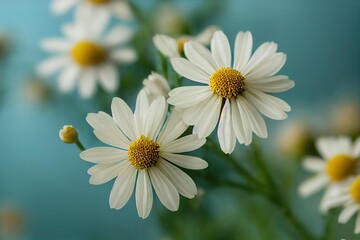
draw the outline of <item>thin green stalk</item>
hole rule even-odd
[[[81,143],[79,139],[75,142],[75,143],[77,147],[78,147],[80,151],[84,151],[85,149],[85,148],[82,143]]]

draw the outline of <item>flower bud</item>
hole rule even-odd
[[[59,132],[59,136],[62,141],[66,143],[75,143],[78,139],[78,134],[76,130],[73,126],[69,125],[65,125]]]

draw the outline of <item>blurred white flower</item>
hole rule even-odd
[[[186,17],[180,10],[179,12],[179,7],[176,6],[172,3],[166,2],[162,4],[156,9],[156,10],[153,17],[154,21],[155,28],[158,33],[173,35],[181,34],[186,26]]]
[[[109,200],[111,208],[120,209],[127,203],[132,194],[136,183],[135,197],[138,214],[141,218],[146,218],[151,211],[153,200],[153,187],[163,206],[174,212],[179,208],[179,194],[192,199],[197,193],[196,186],[192,179],[176,166],[191,169],[203,169],[208,166],[207,162],[197,157],[179,154],[180,153],[192,151],[201,147],[207,141],[195,135],[190,135],[179,138],[188,127],[181,119],[181,115],[175,110],[165,122],[168,110],[168,106],[164,97],[159,97],[150,104],[145,91],[140,91],[137,100],[134,114],[126,103],[121,98],[114,98],[112,104],[112,117],[103,112],[88,114],[87,119],[88,123],[94,128],[94,133],[99,140],[114,147],[95,147],[82,152],[80,158],[97,164],[87,171],[91,175],[90,184],[102,184],[116,178]]]
[[[236,141],[249,145],[252,141],[252,132],[263,138],[267,138],[267,130],[264,120],[259,112],[272,119],[279,120],[288,118],[286,112],[290,111],[290,106],[280,99],[267,94],[286,91],[294,86],[294,82],[289,80],[287,76],[273,76],[285,65],[286,57],[285,53],[276,53],[277,45],[272,42],[267,42],[261,45],[251,57],[253,42],[251,32],[239,32],[236,38],[234,53],[234,62],[231,68],[231,51],[228,39],[222,31],[218,31],[214,35],[211,42],[211,52],[198,42],[191,41],[186,43],[184,49],[186,58],[171,58],[172,65],[177,73],[191,80],[206,85],[196,86],[186,86],[173,89],[169,94],[168,102],[183,110],[183,120],[190,125],[194,125],[193,132],[202,137],[207,137],[215,128],[219,119],[219,124],[217,133],[221,148],[224,153],[232,153],[235,147]]]
[[[356,134],[360,133],[360,105],[354,100],[352,101],[348,100],[335,105],[332,110],[331,119],[330,117],[331,129],[337,134]]]
[[[97,86],[96,82],[98,81],[105,91],[112,93],[117,90],[119,83],[119,75],[116,63],[121,64],[133,63],[136,59],[136,54],[134,48],[124,47],[120,46],[127,43],[131,38],[133,34],[133,30],[127,27],[119,25],[110,30],[107,35],[103,36],[103,32],[108,21],[104,18],[98,18],[94,16],[83,17],[77,18],[74,24],[64,25],[63,32],[66,38],[50,38],[42,41],[41,46],[44,50],[57,54],[58,55],[42,62],[38,67],[38,72],[43,75],[47,76],[57,71],[61,70],[58,80],[58,86],[61,92],[69,92],[78,84],[80,96],[83,98],[89,98],[95,93]]]
[[[96,12],[99,14],[104,15],[108,19],[113,15],[121,19],[128,20],[133,18],[133,14],[128,2],[128,0],[52,0],[51,9],[53,13],[58,15],[63,14],[68,11],[72,8],[77,7],[77,11],[76,14],[83,11],[92,12]]]
[[[203,45],[209,45],[210,42],[213,35],[218,29],[219,28],[215,26],[211,26],[209,27],[208,27],[196,36],[191,36],[185,35],[180,37],[176,39],[165,35],[159,34],[158,34],[153,37],[153,41],[156,47],[164,56],[169,57],[180,57],[183,52],[184,48],[184,44],[188,41],[194,41],[199,43]]]
[[[316,147],[322,157],[307,157],[303,162],[303,167],[307,170],[315,173],[315,175],[301,184],[299,190],[300,195],[306,197],[318,191],[323,188],[327,188],[320,205],[320,212],[326,212],[331,205],[332,197],[336,196],[346,183],[348,179],[359,173],[360,141],[360,136],[352,145],[351,138],[344,136],[339,137],[322,137],[316,140]]]
[[[161,75],[155,72],[152,72],[143,82],[144,88],[143,88],[146,93],[148,97],[150,102],[151,102],[160,96],[164,96],[166,99],[168,96],[168,94],[170,90],[170,87],[168,81]]]
[[[48,83],[45,79],[42,79],[36,76],[34,76],[26,80],[24,86],[22,90],[24,96],[27,103],[31,103],[36,104],[44,103],[50,99],[52,94],[52,92],[51,88]]]

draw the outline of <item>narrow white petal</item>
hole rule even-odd
[[[164,144],[173,141],[186,131],[187,130],[188,126],[182,119],[182,114],[179,110],[175,108],[169,116],[166,122],[157,139],[158,144]]]
[[[164,97],[160,96],[151,103],[148,113],[146,117],[146,121],[145,128],[143,134],[151,139],[155,139],[155,138],[158,134],[165,120],[165,118],[167,114],[168,106],[166,101]]]
[[[161,202],[165,207],[171,211],[177,211],[179,206],[179,196],[178,192],[174,186],[171,182],[165,175],[162,171],[155,167],[153,167],[148,170],[150,177],[152,183],[155,191]]]
[[[78,80],[79,86],[79,92],[80,96],[84,99],[87,99],[93,96],[96,90],[97,85],[96,84],[96,73],[94,69],[87,69],[82,71],[79,81]]]
[[[114,163],[122,161],[128,159],[128,155],[127,151],[110,147],[94,147],[81,152],[79,157],[86,161],[94,163],[103,164],[110,163]]]
[[[116,66],[110,63],[109,63],[102,65],[98,70],[99,78],[101,86],[103,87],[106,92],[113,93],[118,89],[119,83],[119,75],[117,71]]]
[[[216,70],[217,68],[216,63],[215,63],[210,51],[202,45],[199,43],[194,41],[190,41],[185,43],[184,47],[184,51],[186,56],[189,61],[195,65],[207,74],[209,75],[213,74]]]
[[[51,11],[55,14],[62,14],[66,12],[77,3],[80,1],[78,0],[53,0],[52,3],[51,7]]]
[[[127,64],[135,62],[137,59],[137,55],[136,51],[132,48],[122,48],[124,49],[115,50],[110,53],[113,60],[120,64]]]
[[[336,143],[338,154],[341,153],[351,155],[353,151],[352,140],[347,136],[340,136],[336,138]]]
[[[240,95],[237,98],[238,106],[241,105],[244,112],[246,112],[251,128],[256,135],[262,138],[267,138],[268,135],[266,125],[264,120],[257,110],[250,104],[248,102],[245,98]]]
[[[126,162],[120,162],[122,163],[112,164],[98,164],[89,169],[88,172],[91,176],[89,182],[91,184],[96,185],[100,185],[105,183],[113,179],[118,176],[121,171],[124,167],[124,166],[129,164]]]
[[[80,5],[75,13],[75,20],[81,27],[83,29],[87,31],[87,35],[90,39],[91,38],[97,39],[102,34],[109,22],[111,16],[107,10],[99,7],[93,6],[93,4],[89,4],[85,2],[85,3],[80,4]]]
[[[165,35],[162,35],[158,34],[154,36],[153,39],[154,44],[156,47],[164,56],[169,57],[180,57],[180,55],[178,51],[178,45],[175,39],[169,37]]]
[[[232,114],[231,110],[230,101],[227,99],[223,107],[219,122],[218,131],[217,133],[220,145],[221,148],[224,153],[228,154],[232,153],[235,147],[236,141],[236,137],[235,133],[233,129],[232,118]]]
[[[190,199],[194,197],[197,193],[197,189],[195,184],[193,180],[184,172],[177,167],[163,159],[162,159],[158,162],[157,166],[167,177],[172,183],[180,194]]]
[[[87,115],[86,119],[89,124],[94,128],[94,133],[97,137],[98,139],[107,144],[124,149],[128,149],[130,142],[120,130],[112,118],[107,114],[103,112],[98,112],[100,113],[91,113]]]
[[[339,223],[346,224],[344,223],[348,222],[351,217],[359,210],[359,206],[355,203],[345,207],[342,211],[339,216]]]
[[[248,92],[250,92],[259,99],[264,102],[268,102],[269,104],[277,107],[286,112],[287,112],[291,111],[291,107],[284,101],[278,98],[260,91],[253,89],[247,89]]]
[[[246,78],[246,86],[252,89],[256,89],[256,90],[264,92],[273,93],[283,92],[288,90],[294,87],[295,85],[294,81],[290,80],[289,80],[287,76],[279,75],[275,76],[274,76],[266,78],[254,79]]]
[[[69,64],[70,62],[70,60],[68,56],[66,55],[62,55],[64,56],[58,56],[45,60],[38,65],[37,67],[37,71],[40,75],[47,76],[45,77],[49,76],[63,67]]]
[[[326,137],[321,137],[317,139],[315,143],[317,149],[321,155],[325,160],[329,160],[333,155],[335,153],[333,148],[334,148],[333,144],[332,143],[332,138]]]
[[[234,56],[234,69],[238,69],[241,73],[242,68],[246,65],[249,60],[251,56],[253,43],[253,40],[251,32],[247,31],[248,32],[240,32],[238,33],[235,41]]]
[[[125,135],[132,141],[136,141],[135,125],[135,121],[133,113],[129,107],[125,102],[125,101],[121,99],[116,97],[117,98],[113,98],[111,106],[112,114],[113,118],[116,123],[120,128]]]
[[[61,52],[68,52],[72,48],[73,44],[72,42],[65,39],[59,38],[47,38],[49,39],[44,39],[41,43],[41,48],[46,51],[51,52],[56,52],[54,53]]]
[[[147,170],[140,170],[138,173],[137,183],[136,188],[136,204],[139,217],[143,219],[147,218],[150,214],[153,202],[153,195],[152,186]]]
[[[319,172],[324,170],[326,166],[326,164],[324,160],[320,158],[316,157],[306,157],[302,163],[303,167],[307,170],[313,172]]]
[[[128,2],[126,1],[112,1],[111,5],[110,7],[113,12],[115,16],[121,19],[127,20],[131,20],[133,18],[133,14]]]
[[[260,78],[264,78],[272,76],[278,72],[284,65],[286,61],[286,55],[282,53],[278,53],[274,54],[265,61],[259,66],[255,69],[255,68],[250,71],[246,76],[246,77],[254,79]]]
[[[340,194],[327,198],[326,203],[326,208],[329,209],[343,205],[351,201],[351,196],[348,194]]]
[[[120,209],[127,203],[131,196],[133,192],[135,184],[136,178],[137,170],[135,167],[128,163],[127,167],[122,168],[115,182],[111,191],[109,201],[110,207],[115,209],[118,210]]]
[[[352,155],[355,157],[359,157],[360,155],[360,137],[358,137],[355,141],[353,145]]]
[[[242,124],[238,126],[238,128],[236,132],[238,132],[237,138],[240,143],[242,143],[242,138],[244,141],[244,145],[249,145],[252,141],[252,129],[251,125],[250,120],[246,111],[240,102],[236,99],[235,99],[230,100],[234,102],[234,114],[238,117],[237,122],[241,123]],[[235,106],[235,102],[236,104],[236,109]]]
[[[149,107],[149,101],[147,97],[146,92],[143,90],[141,90],[138,95],[137,98],[136,102],[136,106],[135,110],[134,115],[136,126],[136,135],[138,136],[142,134],[145,129],[146,119],[147,114]]]
[[[205,100],[210,98],[213,94],[208,86],[182,86],[184,87],[179,87],[172,90],[169,93],[168,103],[177,107],[182,108],[187,108]]]
[[[244,115],[242,114],[240,114],[239,109],[237,105],[236,99],[231,99],[230,102],[231,110],[232,114],[231,114],[233,126],[234,134],[235,134],[237,139],[240,144],[246,143],[250,142],[246,139],[248,139],[248,136],[246,135],[250,135],[252,134],[251,129],[249,129],[250,131],[248,133],[244,130],[246,129],[244,126],[245,123],[243,117],[244,119]]]
[[[193,133],[198,134],[200,138],[206,137],[210,135],[215,128],[217,124],[221,110],[222,98],[214,94],[200,114],[199,121],[195,124],[193,129]]]
[[[301,196],[306,197],[314,193],[324,187],[328,182],[328,177],[324,174],[319,174],[313,177],[312,177],[301,184],[299,188],[299,192]]]
[[[63,33],[66,38],[71,40],[74,42],[78,42],[82,40],[83,33],[77,24],[72,23],[70,24],[63,24],[61,28],[61,29]]]
[[[58,80],[58,87],[60,91],[65,93],[70,91],[74,88],[78,75],[79,77],[80,72],[79,68],[77,66],[73,65],[68,65],[60,74]]]
[[[218,68],[223,67],[230,67],[231,63],[231,54],[230,45],[228,39],[225,34],[221,31],[216,31],[218,32],[215,32],[211,42],[211,50],[213,58],[216,63]]]
[[[193,81],[207,84],[209,83],[210,75],[202,70],[191,62],[185,59],[181,58],[171,58],[171,62],[172,66],[176,72],[180,75]]]
[[[200,102],[197,103],[193,106],[183,109],[182,110],[183,119],[186,124],[191,125],[195,125],[199,120],[200,119],[202,110],[205,108],[208,102],[213,94],[212,94],[207,98],[206,98]],[[190,102],[191,100],[192,99],[187,100]]]
[[[160,152],[160,156],[168,161],[173,163],[174,164],[183,168],[195,170],[199,170],[204,169],[208,167],[208,163],[202,159],[197,157],[179,154],[176,154],[164,152]]]
[[[132,37],[134,34],[134,30],[128,27],[122,25],[118,25],[110,30],[110,32],[106,35],[105,40],[106,45],[109,46],[114,46],[128,42]]]
[[[178,153],[189,152],[197,149],[204,145],[206,141],[204,138],[200,138],[195,134],[191,134],[193,135],[188,135],[173,141],[165,144],[160,147],[160,150],[164,152],[171,153]]]

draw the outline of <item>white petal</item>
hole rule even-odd
[[[219,28],[216,26],[209,26],[200,33],[193,39],[197,42],[198,42],[203,45],[209,45],[214,34]]]
[[[253,91],[249,90],[243,93],[243,96],[247,99],[250,104],[254,106],[264,115],[269,118],[276,120],[282,120],[287,118],[288,116],[287,115],[281,107],[285,104],[281,102],[281,105],[277,104],[279,101],[274,99],[276,98],[270,95],[258,94]],[[289,107],[287,104],[285,106]]]
[[[299,192],[301,196],[306,197],[314,193],[324,187],[328,182],[329,181],[327,176],[324,174],[319,174],[313,177],[312,177],[301,184],[299,188]]]
[[[171,62],[172,66],[176,72],[180,75],[193,81],[207,84],[209,83],[210,75],[206,73],[198,67],[191,62],[185,59],[181,58],[171,58]]]
[[[324,208],[330,209],[336,207],[343,205],[350,202],[351,200],[351,196],[348,194],[337,194],[339,195],[332,196],[328,198],[327,197],[326,203]]]
[[[121,171],[124,167],[124,166],[129,164],[126,162],[120,162],[122,163],[112,164],[98,164],[94,166],[88,170],[88,173],[92,175],[90,178],[89,183],[95,185],[100,185],[105,183],[113,179],[118,176]]]
[[[80,154],[80,158],[84,160],[89,162],[101,164],[114,163],[122,161],[128,159],[128,155],[127,151],[110,147],[94,147],[81,152]]]
[[[106,92],[113,93],[118,89],[119,83],[119,75],[115,66],[114,64],[108,63],[109,64],[104,64],[104,65],[98,68],[98,71],[100,83]]]
[[[87,3],[82,3],[77,9],[75,13],[75,20],[80,26],[80,27],[86,31],[89,38],[93,38],[97,39],[102,34],[109,22],[111,16],[107,10],[105,9],[100,8]]]
[[[264,92],[273,93],[283,92],[288,90],[294,87],[295,85],[294,81],[290,80],[289,80],[287,76],[279,75],[276,76],[268,77],[269,78],[251,79],[247,78],[246,80],[246,84],[249,88]]]
[[[194,197],[197,193],[197,189],[195,184],[193,180],[185,173],[177,167],[175,166],[163,159],[160,159],[162,160],[158,162],[157,166],[167,177],[172,183],[180,194],[190,199]]]
[[[247,118],[246,114],[241,114],[237,103],[236,99],[231,99],[230,105],[231,107],[232,116],[232,120],[234,132],[239,143],[241,144],[245,143],[246,144],[250,144],[252,139],[252,132],[249,124],[247,124]]]
[[[240,32],[238,33],[235,41],[234,56],[234,69],[238,69],[241,73],[242,68],[246,65],[249,60],[251,56],[253,43],[253,40],[251,32],[247,31],[248,32]]]
[[[223,67],[230,67],[231,63],[231,52],[229,43],[228,39],[225,34],[221,31],[217,31],[214,35],[211,42],[211,50],[213,58],[216,63],[218,68]]]
[[[346,224],[344,223],[348,222],[351,217],[359,210],[359,206],[356,204],[351,204],[343,209],[339,216],[339,223]]]
[[[158,168],[154,167],[148,169],[149,175],[155,191],[161,202],[165,207],[171,211],[177,211],[179,206],[179,196],[178,192],[174,186],[171,182]]]
[[[264,120],[256,109],[251,105],[248,102],[245,98],[240,95],[237,97],[237,101],[239,108],[240,106],[242,107],[242,111],[245,112],[248,118],[248,123],[249,121],[252,130],[256,135],[262,138],[267,138],[268,135],[266,125]]]
[[[232,115],[231,108],[229,100],[227,99],[223,107],[219,122],[218,131],[218,133],[217,133],[220,145],[221,148],[224,153],[228,154],[232,153],[235,147],[236,141],[236,137],[234,131],[233,132]]]
[[[65,39],[59,38],[47,38],[49,39],[44,39],[41,43],[41,48],[46,51],[51,52],[69,52],[73,45],[73,43]]]
[[[121,25],[119,25],[113,28],[112,28],[105,38],[105,42],[107,46],[114,46],[128,42],[132,37],[134,34],[134,30],[128,27]]]
[[[313,172],[317,172],[324,171],[326,164],[324,160],[320,158],[316,157],[306,157],[302,163],[303,167],[307,170]]]
[[[127,203],[131,196],[134,189],[136,178],[137,169],[135,167],[128,163],[127,167],[122,168],[115,182],[111,191],[109,201],[110,207],[115,209],[118,210],[120,209]]]
[[[214,94],[200,114],[199,121],[195,124],[193,129],[193,133],[198,134],[200,138],[206,137],[210,135],[215,128],[217,124],[219,118],[221,107],[222,102],[222,98]]]
[[[135,121],[133,113],[129,107],[125,102],[125,101],[121,99],[116,97],[117,98],[113,98],[111,106],[112,114],[114,120],[127,137],[132,141],[136,141],[135,126]]]
[[[333,139],[329,137],[321,137],[317,139],[315,144],[317,149],[321,155],[325,160],[328,160],[333,157],[335,153],[334,148],[336,148],[333,143]]]
[[[113,1],[110,7],[113,12],[115,16],[121,19],[127,20],[131,20],[133,18],[133,14],[128,2],[126,1]]]
[[[77,24],[66,24],[62,25],[61,29],[66,38],[70,39],[74,42],[82,41],[81,40],[81,39],[83,35],[83,31],[81,31],[81,30]]]
[[[60,91],[65,93],[70,91],[74,88],[78,75],[79,77],[80,72],[79,68],[77,66],[73,65],[68,65],[60,74],[58,80],[58,86]]]
[[[80,1],[78,0],[53,0],[52,3],[51,7],[51,11],[55,14],[62,14],[66,12],[77,3]]]
[[[351,141],[350,137],[346,136],[340,136],[336,138],[336,143],[338,154],[342,154],[340,153],[351,155],[353,151],[352,141]]]
[[[274,54],[266,60],[256,68],[252,69],[246,76],[247,78],[254,79],[263,78],[272,76],[278,72],[284,65],[286,61],[286,55],[282,53],[277,53],[275,54]]]
[[[93,96],[96,90],[96,74],[94,69],[87,69],[82,71],[79,81],[79,92],[80,96],[84,99],[87,99]]]
[[[355,141],[353,145],[352,155],[355,157],[359,157],[360,155],[360,137],[358,137]]]
[[[194,41],[190,41],[185,43],[184,48],[184,52],[188,60],[195,65],[207,74],[209,75],[213,74],[216,70],[217,68],[216,63],[215,63],[210,51],[202,45],[199,43]]]
[[[138,173],[137,183],[136,188],[136,204],[139,217],[143,219],[147,218],[150,214],[153,202],[153,195],[152,186],[147,170],[140,170]]]
[[[48,76],[57,71],[61,68],[65,66],[70,63],[70,60],[68,56],[64,55],[62,56],[58,56],[45,60],[38,65],[37,68],[37,72],[42,75],[44,76]]]
[[[136,102],[136,106],[135,110],[134,115],[136,126],[136,135],[139,136],[139,135],[143,134],[144,130],[145,130],[146,118],[149,107],[149,102],[146,94],[144,90],[141,90],[138,95],[137,98]]]
[[[176,40],[167,36],[158,34],[154,36],[153,39],[154,44],[156,47],[164,56],[169,57],[180,57],[180,55],[178,51],[178,46]]]
[[[160,152],[160,156],[168,161],[173,163],[174,164],[183,168],[189,169],[198,170],[204,169],[208,167],[208,163],[202,159],[197,157],[179,154],[176,154],[164,152]]]
[[[327,213],[329,209],[333,207],[331,204],[332,204],[332,200],[335,196],[336,199],[339,195],[340,194],[342,194],[342,188],[337,184],[332,184],[328,186],[323,195],[320,204],[320,208],[319,206],[320,213],[325,214]]]
[[[186,86],[182,87],[179,87],[172,90],[169,93],[168,103],[177,107],[182,108],[186,108],[194,105],[207,99],[209,99],[215,94],[213,94],[208,86]]]
[[[208,102],[213,94],[212,94],[207,98],[206,98],[200,102],[196,103],[196,105],[183,109],[181,109],[184,122],[189,125],[195,125],[199,120],[200,119],[202,110],[205,108]],[[187,100],[190,102],[191,100],[192,99]]]
[[[167,143],[161,146],[160,150],[164,152],[171,153],[178,153],[189,152],[199,148],[205,144],[206,140],[202,138],[200,138],[195,134],[191,134],[193,135],[188,135],[173,141],[169,143]]]
[[[115,123],[113,119],[107,114],[103,112],[98,112],[100,113],[91,113],[87,115],[86,119],[89,124],[94,128],[94,133],[99,140],[107,144],[124,149],[128,149],[130,142],[120,130]]]
[[[168,106],[166,101],[164,97],[160,96],[151,103],[148,113],[146,117],[146,121],[145,128],[143,134],[151,139],[155,139],[155,138],[158,134],[165,120],[165,118],[167,114]]]
[[[164,144],[173,141],[186,131],[188,127],[188,126],[182,119],[182,113],[178,110],[175,108],[169,116],[166,122],[157,139],[158,144]]]
[[[111,52],[111,58],[115,61],[120,64],[127,64],[135,62],[137,59],[137,54],[135,50],[131,48],[122,48],[124,49],[115,50]]]

